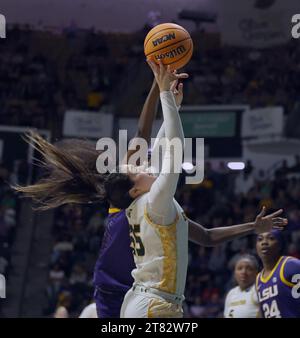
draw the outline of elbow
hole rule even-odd
[[[206,229],[205,234],[205,246],[210,247],[214,247],[218,245],[219,243],[219,241],[218,240],[214,238],[213,233],[211,230],[212,229]]]
[[[190,222],[190,234],[189,239],[196,244],[199,245],[206,247],[211,247],[216,245],[213,242],[210,230],[203,227],[199,228],[200,227],[195,227],[193,223],[192,225]]]

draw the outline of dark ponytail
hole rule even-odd
[[[119,173],[115,172],[108,175],[104,182],[105,189],[107,196],[108,201],[116,208],[125,209],[132,203],[134,199],[129,195],[129,191],[133,186],[134,184],[129,177],[129,176],[124,173]]]
[[[106,176],[97,172],[96,167],[96,160],[100,153],[96,148],[94,143],[88,141],[73,139],[59,142],[54,145],[48,142],[36,133],[31,131],[25,135],[25,140],[30,144],[42,155],[42,159],[39,163],[39,166],[46,170],[46,175],[34,184],[27,186],[18,186],[12,187],[17,191],[24,193],[26,197],[31,197],[39,206],[35,209],[45,210],[57,207],[64,204],[73,203],[80,204],[103,201],[106,197],[104,182]]]

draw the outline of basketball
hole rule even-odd
[[[160,24],[151,29],[147,35],[144,42],[144,49],[145,55],[147,59],[151,59],[157,63],[159,59],[162,59],[163,64],[171,66],[171,70],[179,69],[183,67],[190,61],[193,51],[193,43],[189,32],[182,27],[176,24],[170,23],[163,23],[165,24]]]

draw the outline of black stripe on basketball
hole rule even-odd
[[[193,43],[191,43],[190,47],[187,52],[178,59],[170,63],[164,64],[167,65],[165,66],[170,65],[179,61],[182,59],[189,53],[193,46]],[[154,53],[150,53],[153,54],[157,52],[152,52]]]
[[[189,34],[186,30],[182,28],[183,29],[177,28],[173,28],[167,27],[169,28],[165,28],[156,32],[157,33],[154,33],[147,39],[148,40],[144,42],[144,47],[145,47],[149,40],[155,35],[166,30],[172,30],[172,29],[176,30],[180,30],[186,32],[189,36]]]
[[[187,53],[183,55],[183,56],[175,61],[172,62],[165,65],[170,65],[179,61],[185,57],[190,51],[192,48],[192,44],[191,46],[187,52]]]
[[[151,54],[153,54],[161,50],[172,46],[176,44],[190,39],[191,41],[191,38],[189,37],[187,38],[186,38],[182,40],[177,41],[171,44],[160,48],[156,50],[151,52],[151,53],[146,54],[146,57]]]

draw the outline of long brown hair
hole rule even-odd
[[[36,210],[46,210],[70,203],[80,204],[103,201],[106,196],[104,186],[105,175],[98,173],[96,169],[96,160],[100,153],[96,148],[94,143],[86,140],[71,139],[58,142],[55,144],[51,144],[35,132],[31,131],[25,134],[24,139],[42,155],[42,159],[37,161],[38,165],[45,170],[45,175],[34,184],[27,186],[18,186],[12,187],[17,191],[23,193],[27,197],[31,197],[37,204]]]

